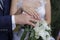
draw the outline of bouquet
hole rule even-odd
[[[29,32],[30,34],[28,38],[28,40],[40,40],[40,38],[43,38],[41,40],[50,40],[51,34],[51,28],[50,28],[45,20],[42,20],[37,22],[35,27],[34,28],[27,26],[26,27],[24,30],[23,37],[22,35],[21,40],[24,40],[26,36],[26,33]],[[27,38],[25,39],[27,40]]]

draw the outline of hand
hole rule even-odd
[[[15,18],[16,24],[24,24],[22,25],[26,24],[34,26],[36,25],[32,22],[36,22],[38,21],[32,18],[32,17],[25,13],[26,14],[15,15]]]
[[[60,36],[57,36],[57,40],[60,40]]]
[[[36,11],[35,9],[40,6],[40,1],[38,0],[32,0],[34,1],[30,0],[23,0],[22,8],[24,12],[28,12],[26,13],[28,14],[36,19],[40,19],[39,16],[39,15]]]
[[[27,7],[23,7],[23,11],[27,13],[29,15],[38,20],[40,20],[40,16],[36,11],[34,8]]]
[[[26,14],[27,14],[38,20],[39,18],[40,20],[40,15],[36,12],[37,11],[32,8],[27,7],[26,9],[24,6],[24,9],[20,8],[19,8],[15,14],[16,15],[22,14],[22,12],[26,12]]]

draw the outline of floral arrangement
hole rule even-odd
[[[27,26],[26,27],[24,30],[23,37],[22,35],[21,40],[24,40],[26,36],[26,33],[29,32],[30,33],[28,39],[29,40],[40,40],[40,38],[43,38],[41,40],[50,40],[51,34],[51,28],[50,28],[45,20],[42,20],[37,22],[35,27],[34,28]],[[25,39],[27,40],[27,38]]]

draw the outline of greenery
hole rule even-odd
[[[60,30],[60,0],[51,0],[51,4],[52,12],[52,24],[51,22],[52,29],[53,31],[52,30],[52,35],[56,38],[57,35],[59,30]]]

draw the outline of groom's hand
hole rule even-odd
[[[16,15],[15,16],[15,20],[16,24],[26,24],[34,26],[36,25],[32,22],[36,22],[38,21],[34,19],[29,15],[25,13],[24,14]]]

